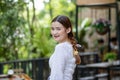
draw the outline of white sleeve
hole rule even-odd
[[[57,46],[55,49],[55,53],[54,51],[55,56],[53,57],[55,57],[53,62],[52,63],[51,73],[50,80],[64,80],[64,72],[63,74],[64,70],[67,56],[65,55],[69,52],[62,46]]]

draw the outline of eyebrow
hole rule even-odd
[[[62,28],[58,26],[53,27],[53,26],[50,28]]]

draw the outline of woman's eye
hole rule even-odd
[[[54,30],[54,28],[51,28],[51,30]]]
[[[61,30],[61,28],[57,27],[53,28],[55,27],[51,27],[51,30]]]
[[[61,28],[56,28],[57,30],[61,30]]]

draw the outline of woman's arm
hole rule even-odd
[[[50,80],[64,80],[64,70],[66,61],[66,57],[67,58],[65,54],[67,54],[67,50],[63,47],[61,46],[57,46],[55,49],[54,56],[52,61],[51,72]]]

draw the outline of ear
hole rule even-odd
[[[67,31],[67,33],[70,33],[71,29],[72,28],[68,28]]]

